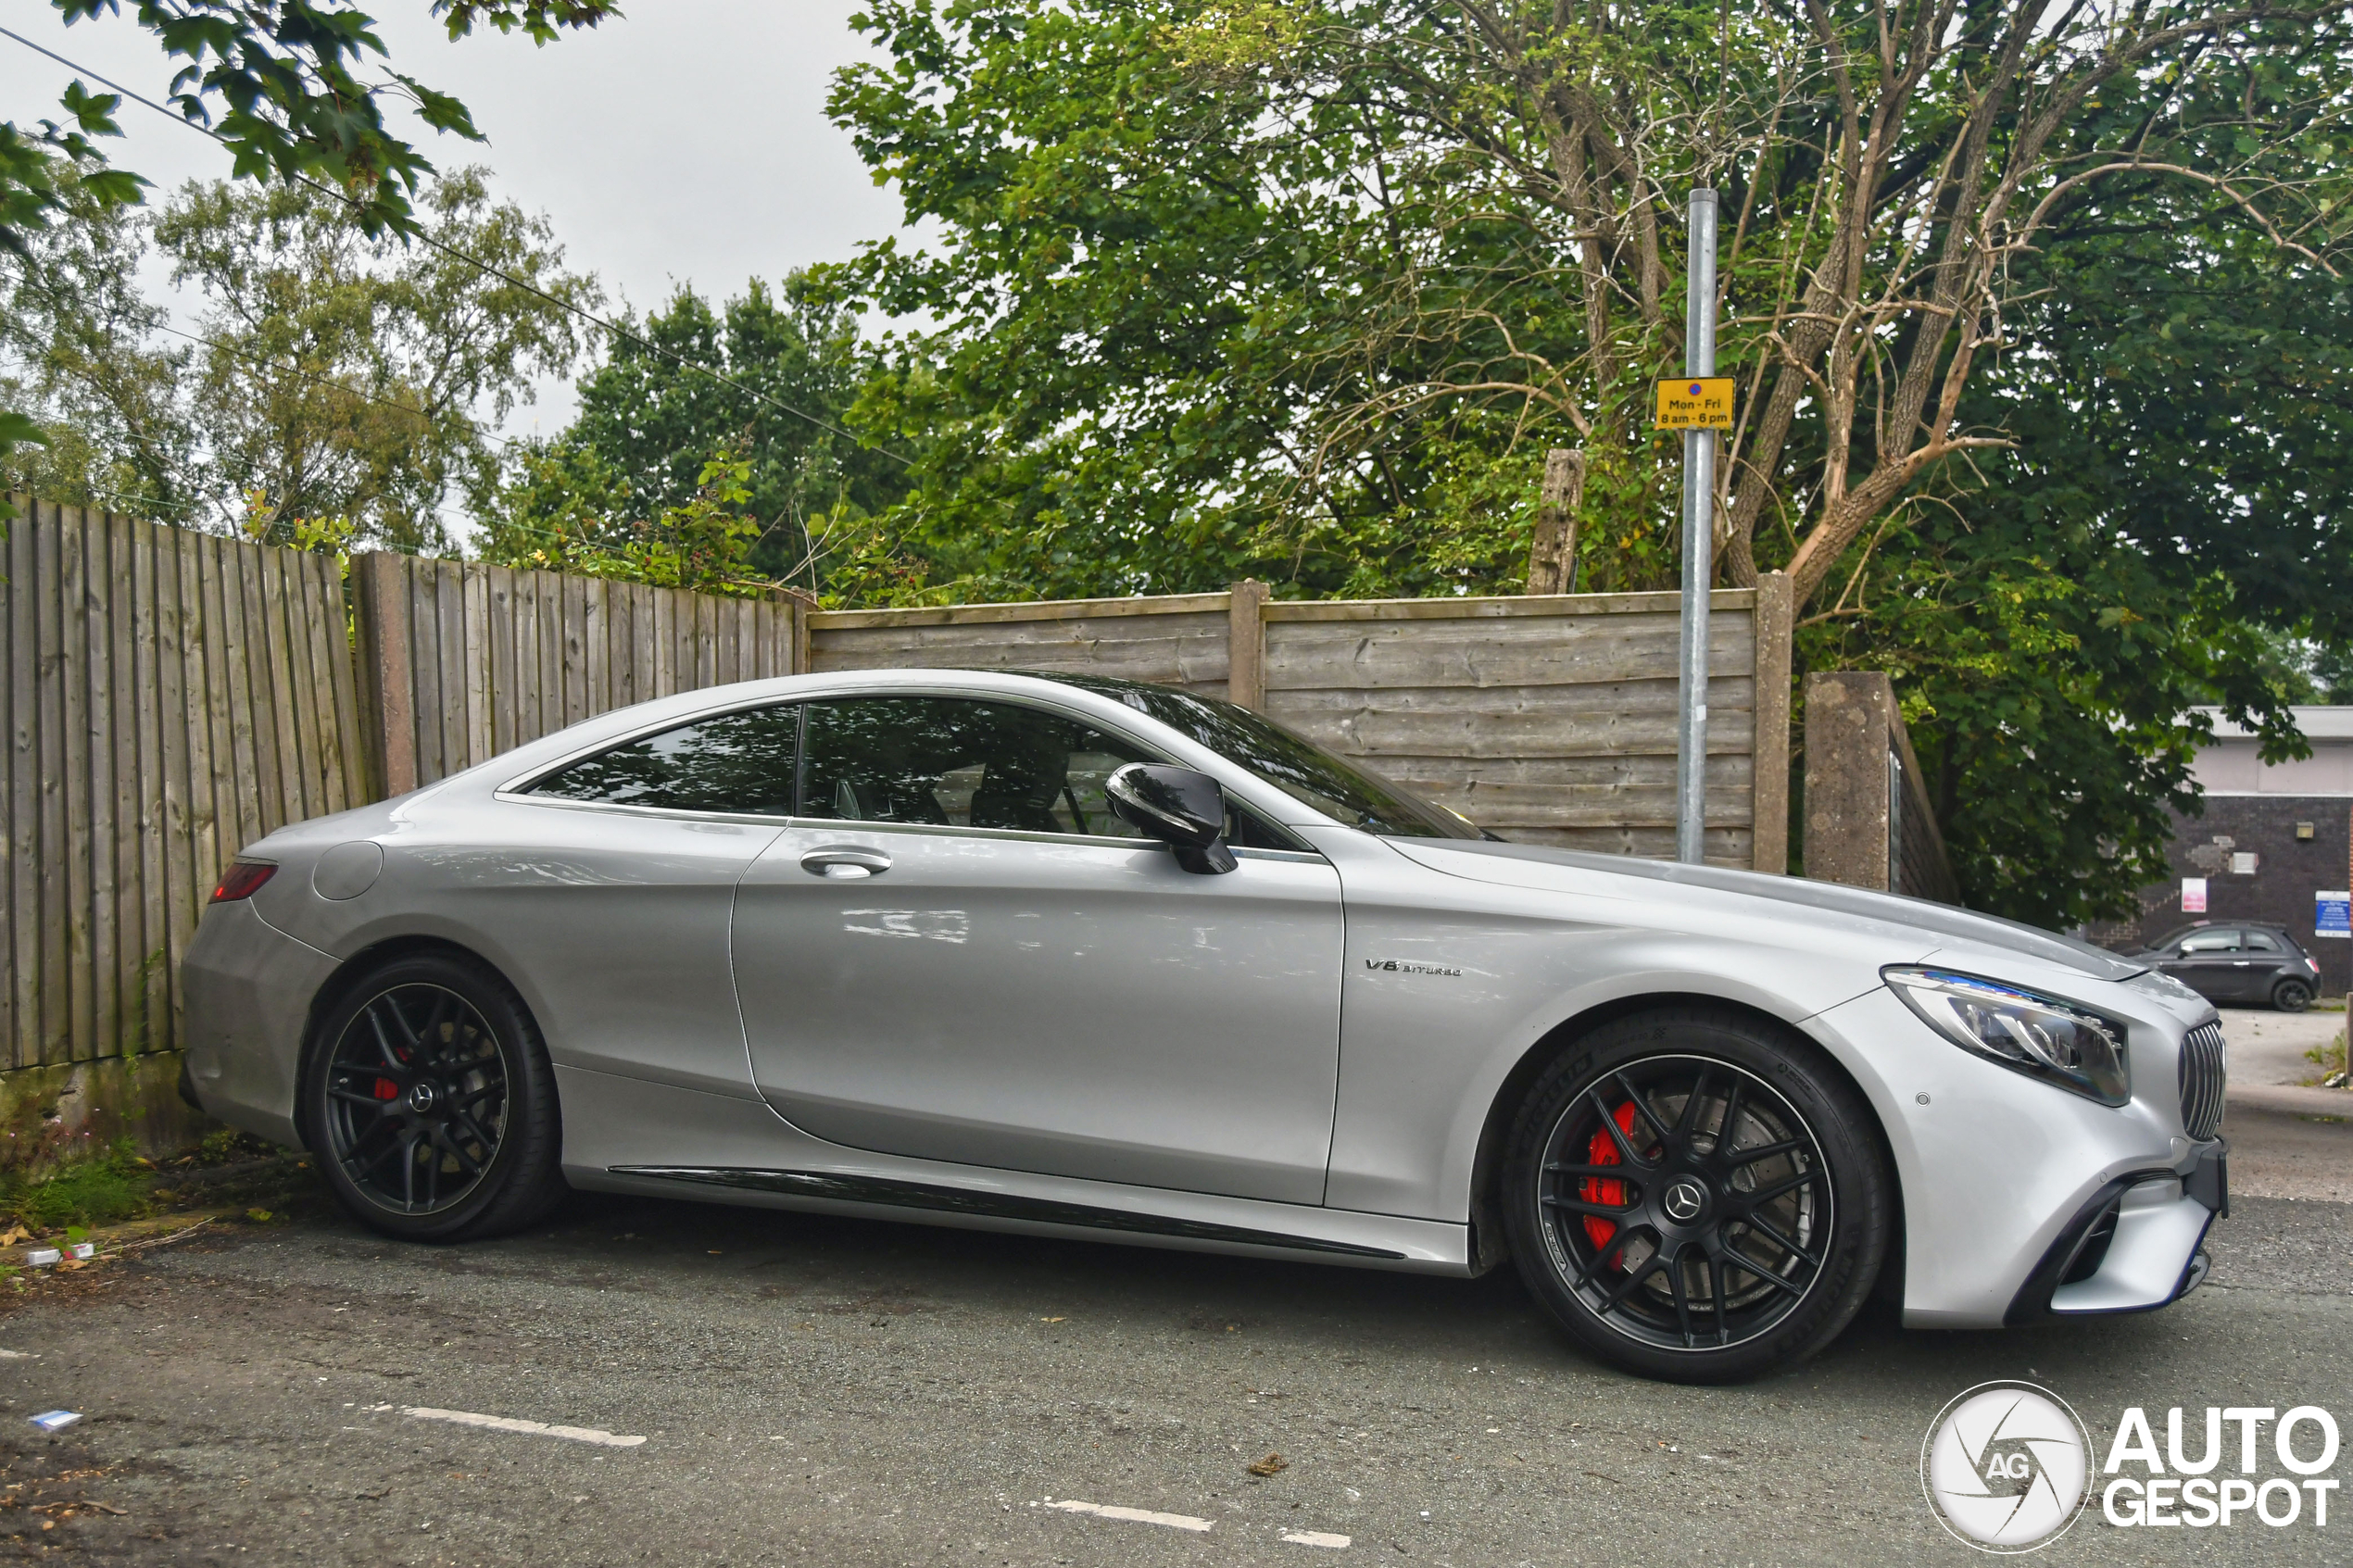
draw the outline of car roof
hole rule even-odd
[[[2262,921],[2205,918],[2174,928],[2158,939],[2159,946],[2202,931],[2255,931],[2282,937],[2293,943],[2296,939],[2284,925]]]

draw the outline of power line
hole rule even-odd
[[[910,467],[912,459],[889,447],[868,443],[841,427],[642,337],[497,266],[482,261],[424,232],[409,236],[429,247],[509,283],[619,338],[625,339],[683,369],[700,373],[730,388],[860,445],[867,446]],[[108,88],[122,96],[226,145],[228,140],[216,131],[80,65],[14,31],[0,26],[1,34]],[[356,205],[349,196],[316,178],[297,172],[288,177],[347,205]]]

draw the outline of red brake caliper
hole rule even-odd
[[[398,1097],[399,1090],[397,1085],[386,1078],[381,1076],[376,1079],[371,1091],[376,1099],[388,1101]]]
[[[1586,1177],[1580,1184],[1579,1196],[1584,1201],[1618,1207],[1626,1202],[1625,1184],[1616,1179]],[[1589,1145],[1589,1164],[1616,1165],[1622,1162],[1615,1140],[1604,1131],[1596,1131]],[[1606,1246],[1618,1229],[1615,1222],[1589,1214],[1581,1221],[1592,1246],[1597,1249]],[[1634,1105],[1629,1101],[1617,1109],[1613,1117],[1621,1132],[1631,1137],[1636,1113]]]

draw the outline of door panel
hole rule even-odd
[[[2178,947],[2179,957],[2162,967],[2208,998],[2221,1003],[2243,1000],[2246,958],[2235,932],[2208,932],[2184,938]]]
[[[756,861],[738,890],[734,960],[756,1085],[783,1116],[812,1134],[849,1147],[962,1163],[1302,1203],[1321,1202],[1337,1074],[1341,920],[1337,874],[1323,861],[1245,854],[1238,872],[1218,877],[1186,873],[1162,847],[848,823],[793,826]],[[888,870],[861,878],[812,874],[803,858],[849,849],[888,857]]]

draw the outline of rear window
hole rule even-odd
[[[577,800],[722,813],[787,816],[793,809],[800,711],[798,706],[780,706],[720,714],[633,741],[572,765],[533,785],[531,793]]]

